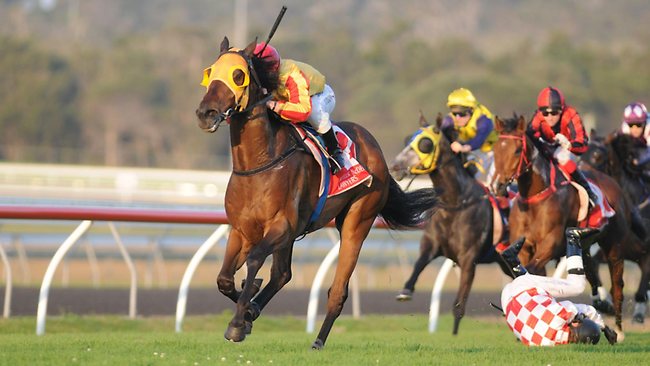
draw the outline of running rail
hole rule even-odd
[[[61,220],[78,220],[82,221],[58,249],[49,264],[40,289],[37,316],[36,335],[45,334],[45,324],[49,291],[52,279],[59,264],[70,249],[92,225],[93,221],[108,221],[110,229],[131,273],[131,281],[129,315],[133,319],[136,315],[137,281],[133,264],[112,222],[116,221],[131,222],[181,223],[190,224],[220,224],[214,232],[199,248],[188,265],[181,282],[177,303],[175,327],[176,332],[181,332],[183,319],[185,315],[188,290],[193,274],[201,261],[207,253],[230,229],[225,211],[184,210],[162,210],[125,208],[34,206],[0,205],[0,219]],[[307,332],[311,334],[314,330],[318,307],[318,297],[325,275],[337,258],[340,242],[336,242],[337,237],[331,237],[334,244],[319,267],[312,284],[307,312]],[[432,293],[429,317],[429,332],[435,332],[439,310],[439,304],[443,285],[449,272],[453,267],[453,261],[446,259],[436,279]],[[353,315],[358,318],[360,311],[358,282],[354,275],[351,279]],[[4,316],[8,318],[11,293],[11,272],[8,272]],[[387,229],[387,224],[378,219],[372,227]],[[1,255],[7,272],[11,270],[5,255]],[[334,227],[333,222],[327,227]]]
[[[173,210],[91,207],[24,206],[12,205],[0,205],[0,219],[58,220],[78,220],[82,221],[79,225],[56,251],[49,264],[45,273],[39,294],[39,301],[37,311],[36,335],[41,335],[45,334],[45,324],[50,286],[57,268],[67,252],[92,225],[94,221],[108,221],[110,229],[131,274],[131,281],[129,311],[129,316],[134,319],[136,315],[137,280],[133,263],[121,240],[117,231],[112,221],[137,222],[211,224],[228,224],[225,212],[221,211]],[[5,316],[9,316],[10,290],[5,299]],[[12,288],[10,271],[7,280],[7,290]],[[6,269],[10,267],[7,262],[3,256]]]

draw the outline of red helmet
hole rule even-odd
[[[277,50],[272,46],[265,43],[266,42],[262,42],[257,44],[254,51],[254,55],[266,61],[271,63],[271,71],[275,72],[279,69],[280,63],[280,56]]]
[[[623,121],[628,124],[646,123],[648,117],[648,113],[645,105],[639,102],[635,102],[627,105],[624,110],[623,117]]]
[[[560,90],[549,86],[541,90],[538,96],[537,101],[537,105],[539,109],[547,109],[549,108],[553,110],[563,110],[565,106],[565,100],[563,95]]]

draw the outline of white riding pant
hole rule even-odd
[[[480,165],[483,171],[478,169],[474,177],[476,179],[482,182],[487,186],[489,185],[494,175],[495,168],[494,167],[494,155],[492,151],[484,152],[480,150],[476,150],[466,155],[468,161],[473,161]]]
[[[514,279],[503,288],[501,296],[501,303],[504,311],[514,296],[532,288],[540,288],[544,290],[552,297],[566,297],[577,296],[584,292],[586,284],[586,279],[584,274],[568,274],[566,278],[557,278],[535,275],[527,273]],[[581,313],[585,314],[588,318],[597,323],[601,328],[605,325],[602,317],[593,306],[584,304],[574,303],[567,300],[558,302],[575,314]],[[581,256],[572,256],[567,258],[567,270],[579,268],[584,268]]]
[[[312,108],[311,113],[308,118],[308,122],[316,129],[319,134],[323,134],[331,129],[332,125],[330,118],[330,114],[334,110],[336,102],[335,95],[332,89],[329,85],[325,84],[323,92],[316,94],[311,97]]]

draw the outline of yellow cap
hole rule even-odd
[[[447,107],[456,106],[461,106],[471,108],[475,108],[477,105],[477,101],[476,99],[470,90],[464,88],[460,88],[455,90],[449,94],[448,98]]]

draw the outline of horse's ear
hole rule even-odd
[[[442,125],[443,119],[443,116],[439,111],[436,117],[436,125],[439,129]]]
[[[517,130],[521,132],[524,132],[526,129],[526,121],[524,116],[522,115],[520,116],[519,117],[517,123]]]
[[[598,137],[596,129],[592,128],[590,130],[589,137],[592,139],[594,139]]]
[[[429,126],[430,125],[428,121],[426,119],[421,109],[419,111],[420,116],[419,117],[419,122],[420,126],[425,128]]]
[[[502,120],[497,116],[495,116],[495,130],[500,133],[503,129],[504,125]]]
[[[252,57],[254,51],[257,44],[257,36],[254,41],[249,44],[243,51],[243,54],[247,56],[248,57]]]
[[[229,43],[229,39],[225,36],[221,43],[220,48],[220,52],[223,53],[229,50],[230,47]]]

